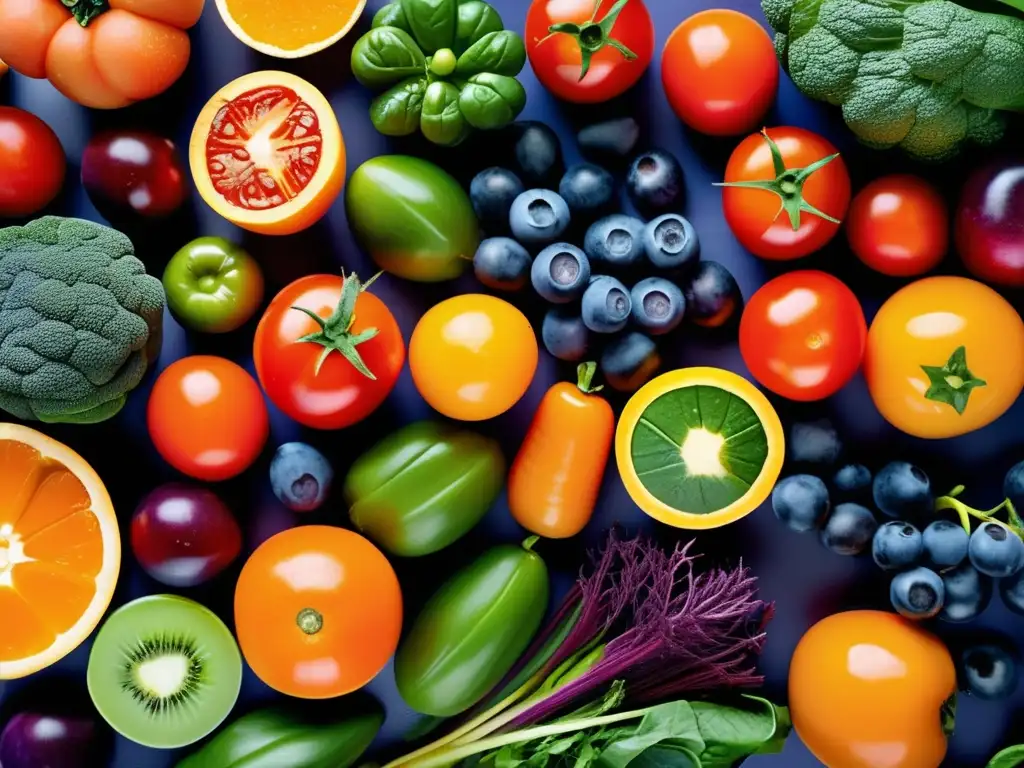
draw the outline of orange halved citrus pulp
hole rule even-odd
[[[0,425],[0,626],[0,679],[20,678],[51,665],[76,648],[95,628],[111,600],[120,567],[120,536],[112,504],[103,483],[93,469],[71,449],[31,428],[5,423]]]
[[[318,52],[340,40],[355,24],[365,8],[366,0],[299,0],[289,3],[282,3],[278,0],[217,0],[217,7],[226,25],[235,37],[248,46],[265,54],[281,58],[299,58]]]
[[[190,140],[190,162],[193,178],[204,201],[225,218],[243,228],[263,234],[291,234],[306,228],[322,217],[340,193],[345,179],[345,149],[341,130],[329,102],[317,88],[296,75],[274,71],[262,71],[243,76],[220,89],[201,111]]]

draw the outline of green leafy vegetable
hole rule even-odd
[[[352,52],[352,71],[357,80],[365,86],[373,88],[383,88],[410,77],[424,75],[426,63],[424,55],[411,36],[406,32],[396,27],[385,27],[373,29],[357,41]]]
[[[442,49],[451,48],[454,43],[457,24],[457,0],[399,0],[413,35],[417,42],[425,53],[430,54]]]
[[[1017,768],[1024,764],[1024,745],[1016,745],[1003,750],[994,756],[987,765],[986,768]]]
[[[459,99],[459,106],[468,123],[477,129],[498,129],[513,121],[525,106],[526,92],[522,85],[515,78],[488,73],[481,73],[471,77],[468,84],[462,89]]]
[[[396,0],[384,6],[374,16],[371,24],[371,28],[376,28],[386,26],[396,27],[408,33],[411,29],[407,20],[401,3]]]
[[[380,133],[390,136],[403,136],[412,134],[419,128],[421,121],[421,114],[427,89],[426,77],[418,76],[405,80],[377,97],[371,102],[370,113],[372,122]]]
[[[481,0],[469,0],[458,5],[458,15],[455,40],[453,46],[454,53],[459,56],[475,43],[489,33],[500,31],[504,29],[504,24],[498,12],[491,6]]]
[[[453,146],[461,142],[469,131],[470,127],[459,106],[460,90],[455,86],[445,81],[434,81],[427,89],[423,104],[420,126],[424,136],[433,143],[445,146]]]
[[[526,60],[526,52],[522,38],[514,32],[505,30],[489,33],[477,41],[459,57],[455,70],[458,75],[465,78],[482,73],[490,73],[513,77],[524,68]]]

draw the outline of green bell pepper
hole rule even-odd
[[[464,140],[472,128],[487,129],[501,128],[514,120],[526,105],[526,91],[515,78],[526,64],[526,49],[519,34],[505,29],[499,13],[483,0],[395,0],[377,11],[370,30],[355,43],[351,56],[352,71],[359,83],[381,93],[371,102],[370,119],[379,132],[391,136],[406,136],[419,129],[430,142],[453,147]]]
[[[350,505],[349,516],[354,526],[390,554],[409,557],[427,555],[449,546],[470,531],[486,513],[504,486],[506,465],[501,449],[495,441],[467,431],[432,422],[420,422],[409,425],[378,443],[354,463],[345,480],[344,495]]]

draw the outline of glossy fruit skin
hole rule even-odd
[[[635,284],[631,290],[632,320],[639,328],[652,335],[662,335],[675,329],[683,320],[686,308],[685,299],[682,292],[674,282],[660,277],[646,278]]]
[[[695,325],[708,328],[718,328],[729,324],[744,307],[744,300],[740,289],[734,277],[729,270],[717,262],[704,260],[698,263],[690,274],[684,277],[681,285],[686,299],[687,319]]]
[[[488,511],[501,491],[506,471],[505,460],[500,447],[494,440],[438,422],[425,421],[411,424],[392,434],[371,448],[354,462],[345,479],[344,496],[349,506],[348,515],[354,526],[389,554],[405,557],[419,557],[437,552],[453,544],[475,527]]]
[[[587,229],[584,239],[584,250],[595,268],[603,271],[622,272],[629,270],[639,264],[644,255],[644,222],[634,217],[623,214],[612,214],[595,222]]]
[[[590,344],[590,332],[577,312],[561,308],[553,308],[546,313],[542,325],[541,337],[545,348],[551,355],[560,360],[574,362],[582,361],[587,355]]]
[[[218,496],[206,488],[185,483],[169,483],[154,489],[140,503],[131,521],[131,545],[136,558],[148,575],[163,584],[178,588],[196,587],[216,577],[239,556],[242,545],[241,529],[230,510]]]
[[[170,310],[177,320],[192,330],[208,333],[226,333],[237,329],[248,322],[262,303],[264,292],[264,281],[259,264],[239,246],[221,237],[200,237],[182,247],[169,261],[162,278]]]
[[[14,107],[0,105],[0,176],[5,182],[0,186],[0,216],[9,217],[29,216],[45,207],[56,197],[64,183],[66,164],[64,149],[53,130],[43,121],[31,113]]]
[[[252,464],[261,452],[269,432],[268,414],[259,387],[250,375],[238,365],[223,358],[201,355],[183,358],[173,363],[160,374],[153,387],[148,404],[147,419],[149,433],[159,453],[172,466],[187,475],[205,481],[225,480],[240,474]]]
[[[799,229],[794,232],[787,215],[779,216],[779,197],[766,190],[725,187],[723,191],[723,209],[730,228],[743,247],[755,255],[770,260],[789,260],[803,257],[820,249],[836,235],[840,226],[807,212],[801,214]],[[849,206],[851,190],[849,174],[842,156],[838,157],[812,174],[803,185],[803,194],[806,201],[834,218],[842,220]],[[803,168],[838,151],[827,139],[804,129],[793,127],[780,127],[769,130],[769,134],[779,147],[786,167],[790,169]],[[776,177],[769,147],[761,135],[755,133],[742,140],[730,156],[725,173],[725,182],[768,180]]]
[[[871,323],[864,362],[864,373],[873,401],[883,417],[897,428],[913,436],[936,439],[962,435],[989,424],[1003,414],[1024,390],[1024,324],[1014,307],[991,288],[967,278],[944,276],[921,279],[899,290],[884,303]],[[967,404],[962,414],[949,404],[924,397],[932,382],[921,366],[943,367],[961,345],[965,350],[966,362],[971,374],[987,383],[970,390]]]
[[[789,431],[789,438],[787,442],[788,458],[793,463],[811,465],[821,468],[835,465],[843,452],[843,444],[833,424],[827,418],[814,421],[793,423]]]
[[[599,365],[601,375],[610,387],[621,392],[634,392],[650,380],[661,366],[661,360],[656,343],[641,332],[627,331],[610,342],[601,354]]]
[[[700,243],[696,231],[691,223],[681,215],[669,213],[658,217],[647,223],[644,234],[644,251],[648,260],[655,269],[670,272],[685,272],[696,266],[700,257]]]
[[[558,190],[560,195],[567,203],[573,221],[578,224],[591,221],[608,212],[616,203],[616,187],[614,178],[607,170],[591,163],[582,163],[570,167],[560,182]]]
[[[850,289],[835,277],[820,271],[802,270],[782,274],[762,286],[749,300],[740,321],[739,342],[744,361],[757,381],[777,394],[795,401],[814,401],[830,396],[846,385],[859,369],[864,352],[867,329],[860,303]]]
[[[947,207],[941,195],[931,184],[916,176],[899,174],[881,177],[870,182],[853,198],[846,220],[845,227],[851,249],[866,266],[885,275],[903,277],[922,275],[934,269],[948,251],[950,222]]]
[[[998,521],[987,521],[977,527],[971,535],[968,547],[968,554],[970,561],[979,572],[993,578],[1008,578],[1019,572],[1024,566],[1024,543],[1009,527]]]
[[[943,642],[910,621],[885,611],[851,611],[832,615],[814,625],[799,642],[792,658],[789,675],[789,699],[794,726],[803,742],[822,763],[833,768],[939,768],[946,753],[946,739],[939,714],[943,704],[957,689],[955,666]]]
[[[1000,701],[1008,698],[1015,692],[1018,682],[1018,674],[1017,663],[1012,655],[1003,648],[990,644],[978,644],[965,649],[961,656],[962,671],[968,693],[976,698],[987,701]]]
[[[239,644],[249,667],[269,686],[286,695],[308,699],[333,698],[361,688],[383,668],[397,646],[402,624],[402,597],[398,579],[384,555],[363,536],[337,527],[313,525],[288,529],[264,541],[249,558],[239,576],[234,599],[235,623]]]
[[[12,716],[0,733],[0,764],[7,768],[85,768],[105,764],[108,758],[104,753],[104,735],[94,717],[80,715],[46,714],[30,712],[25,712]]]
[[[631,316],[632,306],[630,291],[616,278],[601,275],[593,278],[588,285],[581,299],[581,314],[584,325],[590,330],[596,333],[607,334],[616,333],[625,327]]]
[[[897,570],[914,565],[920,561],[924,552],[924,543],[921,532],[914,526],[903,521],[890,521],[878,528],[872,541],[872,556],[877,566],[884,570]]]
[[[847,502],[837,505],[828,517],[820,533],[820,538],[823,545],[837,554],[847,556],[859,555],[871,546],[872,540],[878,528],[878,524],[873,513],[862,505]]]
[[[419,282],[439,282],[460,276],[479,245],[478,223],[469,197],[456,180],[438,166],[419,158],[401,155],[387,155],[372,158],[357,168],[348,181],[345,200],[350,226],[363,247],[379,267],[396,276]]]
[[[490,234],[506,234],[509,230],[509,214],[513,201],[526,190],[522,182],[512,171],[498,167],[491,167],[480,172],[473,179],[470,185],[470,198],[481,227]]]
[[[854,500],[865,501],[871,498],[872,478],[871,471],[865,466],[858,464],[850,464],[840,468],[833,477],[832,486],[838,497],[844,500]]]
[[[136,219],[157,219],[169,216],[180,208],[188,194],[188,175],[175,146],[170,140],[152,132],[115,130],[101,133],[93,137],[85,148],[81,163],[82,182],[93,204],[106,219],[113,221]]]
[[[491,237],[481,242],[473,260],[475,276],[482,284],[494,290],[513,292],[521,290],[530,283],[530,272],[532,264],[532,258],[528,251],[516,241],[506,237]]]
[[[255,333],[253,346],[255,367],[261,384],[269,399],[289,417],[308,427],[327,430],[339,429],[359,422],[375,411],[392,391],[405,361],[406,349],[400,328],[387,305],[369,290],[361,292],[356,300],[352,332],[358,334],[370,328],[378,328],[377,336],[358,345],[358,353],[376,379],[365,376],[338,352],[331,352],[317,373],[316,366],[324,347],[315,343],[297,343],[299,339],[318,330],[317,323],[293,307],[302,307],[327,320],[333,313],[341,297],[345,279],[341,275],[321,274],[302,277],[282,289],[266,308]]]
[[[968,555],[969,536],[962,526],[950,520],[936,520],[928,525],[923,532],[923,540],[924,550],[929,563],[940,568],[948,568],[960,565]]]
[[[662,56],[662,82],[670,104],[678,117],[688,126],[701,133],[714,136],[738,135],[759,128],[762,119],[775,100],[779,78],[779,68],[771,39],[759,23],[747,15],[728,9],[714,9],[697,13],[684,20],[670,35]]]
[[[548,572],[543,560],[530,549],[536,538],[521,546],[501,545],[487,551],[444,583],[425,605],[399,649],[395,659],[395,676],[399,692],[407,704],[419,713],[443,717],[458,715],[481,700],[507,673],[525,650],[539,627],[547,607],[549,592]]]
[[[556,304],[566,304],[580,298],[587,289],[591,278],[591,266],[585,253],[575,246],[560,242],[547,247],[538,254],[531,266],[531,282],[538,295],[546,301]]]
[[[923,517],[932,511],[934,498],[929,476],[921,469],[907,462],[894,461],[886,465],[876,474],[872,484],[872,495],[875,506],[884,514],[890,517],[902,519]]]
[[[978,169],[969,177],[963,189],[955,217],[955,237],[957,249],[966,267],[979,279],[1009,287],[1024,287],[1024,236],[1019,223],[1024,215],[1024,162],[1017,160],[992,165]]]
[[[905,618],[916,620],[925,620],[937,616],[944,607],[945,595],[944,583],[937,573],[925,567],[917,567],[912,569],[903,571],[894,576],[890,585],[890,599],[894,609]]]
[[[685,186],[683,170],[675,156],[666,150],[652,149],[637,156],[631,163],[627,171],[626,182],[627,193],[637,211],[645,218],[649,220],[666,213],[674,213],[680,211],[685,198]]]
[[[441,302],[426,312],[418,323],[410,341],[409,358],[412,377],[419,392],[434,409],[451,418],[467,421],[485,420],[502,414],[518,402],[529,386],[536,370],[539,354],[533,328],[522,312],[503,300],[481,294],[463,294]]]
[[[807,532],[819,529],[829,515],[831,508],[829,492],[823,481],[818,477],[807,474],[788,476],[778,482],[772,491],[771,502],[774,515],[789,528],[796,532]]]
[[[329,461],[318,450],[304,443],[290,442],[281,445],[277,448],[272,459],[269,472],[271,487],[278,500],[292,511],[303,512],[312,511],[319,508],[328,497],[333,483],[334,471]]]
[[[567,202],[558,194],[548,189],[531,189],[522,193],[513,201],[509,214],[509,224],[513,237],[523,245],[533,248],[541,248],[558,240],[569,226],[571,215]]]
[[[954,568],[943,571],[941,575],[945,592],[945,599],[943,608],[939,615],[940,619],[947,622],[956,623],[968,622],[980,615],[988,607],[994,591],[992,579],[978,572],[971,563],[966,561]]]
[[[654,25],[643,0],[630,0],[623,9],[611,29],[609,36],[622,43],[636,55],[636,59],[628,60],[618,51],[608,45],[594,54],[589,73],[580,80],[582,56],[578,42],[569,35],[558,34],[545,41],[551,25],[569,23],[582,26],[592,19],[602,20],[614,6],[616,0],[603,0],[597,5],[591,0],[533,0],[527,14],[524,38],[527,42],[527,52],[533,70],[544,87],[559,99],[576,103],[602,103],[622,94],[639,80],[650,64],[654,51]]]

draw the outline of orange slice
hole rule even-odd
[[[235,37],[248,46],[263,53],[280,58],[297,58],[307,56],[324,49],[340,40],[355,25],[365,8],[366,0],[300,0],[285,4],[277,0],[217,0],[217,7],[225,24]]]
[[[204,201],[226,219],[245,229],[262,234],[283,235],[301,231],[320,219],[339,195],[344,184],[346,154],[341,130],[329,102],[316,87],[291,73],[264,71],[246,75],[221,88],[200,112],[191,137],[189,154],[192,176]]]
[[[51,665],[76,648],[93,631],[110,602],[118,576],[121,551],[118,525],[108,493],[95,471],[71,449],[31,428],[0,422],[0,618],[0,680],[23,677]]]

